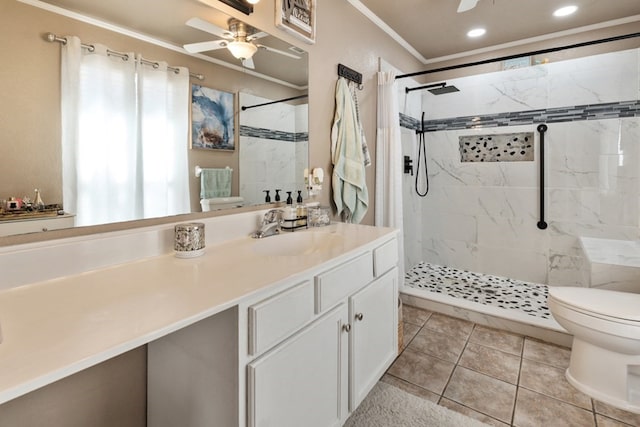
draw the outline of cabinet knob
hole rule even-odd
[[[348,323],[342,326],[343,331],[344,331],[348,333],[349,333],[351,329],[351,325]]]
[[[364,316],[363,317],[363,313],[358,313],[355,315],[355,319],[359,321],[362,321]]]

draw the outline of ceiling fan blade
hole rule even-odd
[[[256,45],[259,49],[263,49],[272,52],[276,53],[296,59],[301,59],[301,57],[297,55],[281,50],[269,47],[264,45],[256,44]]]
[[[245,68],[254,69],[255,69],[255,66],[252,58],[250,58],[242,60],[242,64]]]
[[[209,41],[187,44],[183,46],[186,51],[190,53],[196,53],[214,50],[223,48],[227,46],[227,42],[224,40],[219,40],[215,41]]]
[[[477,4],[479,0],[461,0],[459,6],[457,10],[458,13],[465,12],[474,8]]]
[[[250,41],[269,36],[269,34],[265,32],[259,32],[257,33],[252,34],[248,36],[247,37],[247,41]]]
[[[229,39],[233,39],[233,33],[227,30],[223,29],[219,27],[214,24],[199,18],[190,18],[186,23],[186,25],[199,30],[215,35],[222,38]]]

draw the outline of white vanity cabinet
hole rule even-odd
[[[150,343],[148,349],[148,423],[150,427],[177,425],[193,427],[216,425],[247,427],[340,427],[364,399],[397,355],[398,245],[394,236],[356,249],[292,276],[239,301],[236,305],[211,319],[204,320]],[[235,328],[236,335],[217,332]]]
[[[41,232],[69,228],[73,227],[75,222],[75,215],[66,214],[62,215],[36,218],[29,218],[13,220],[4,220],[0,222],[0,236],[5,236],[28,233]]]
[[[347,315],[347,305],[340,304],[302,330],[256,360],[248,364],[247,373],[248,408],[247,415],[249,426],[308,427],[321,427],[340,426],[346,414],[346,398],[348,333],[346,333]]]
[[[248,427],[285,426],[310,426],[325,427],[342,425],[349,415],[363,400],[397,355],[397,300],[398,296],[397,243],[394,239],[373,250],[357,255],[334,267],[315,274],[315,319],[285,340],[247,364],[247,423]],[[262,327],[254,322],[253,308],[274,302],[268,299],[249,308],[249,354],[257,347],[251,343],[260,342],[260,337],[251,338]],[[300,311],[283,308],[278,314],[293,321],[303,318]],[[281,296],[302,295],[308,288],[302,283]],[[308,302],[301,303],[302,311],[308,315],[309,307]]]
[[[349,316],[351,328],[349,347],[349,412],[354,411],[397,356],[397,269],[394,268],[354,295],[349,300]]]

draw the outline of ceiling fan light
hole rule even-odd
[[[247,42],[237,41],[233,41],[228,43],[227,48],[235,58],[244,60],[250,58],[254,55],[258,48],[254,44]]]
[[[562,17],[570,15],[576,12],[578,8],[578,7],[574,5],[570,5],[570,6],[561,7],[553,12],[553,15],[557,17]]]

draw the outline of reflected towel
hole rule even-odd
[[[203,168],[201,171],[201,186],[200,199],[207,199],[217,197],[231,197],[231,183],[233,170],[230,168],[219,169],[213,168]]]

